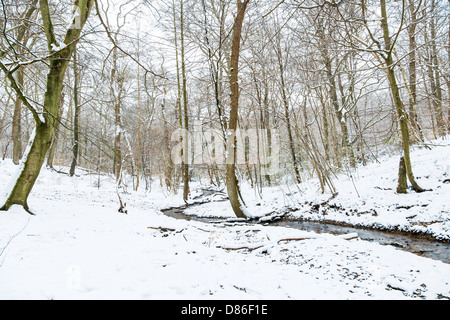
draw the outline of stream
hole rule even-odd
[[[450,264],[450,243],[443,242],[436,240],[431,240],[404,234],[378,230],[347,226],[343,226],[326,223],[284,218],[273,221],[260,223],[263,225],[269,225],[293,228],[306,231],[313,231],[317,233],[328,233],[338,235],[352,233],[358,233],[359,238],[366,241],[375,242],[384,245],[389,245],[418,255],[437,260]],[[210,201],[199,201],[178,207],[167,208],[161,210],[165,215],[173,218],[191,221],[198,221],[206,223],[226,223],[226,222],[254,224],[259,223],[256,221],[249,221],[241,219],[209,217],[202,217],[184,214],[184,211],[188,208],[210,202]],[[202,196],[212,195],[212,191],[205,190]],[[226,201],[225,197],[215,201]]]

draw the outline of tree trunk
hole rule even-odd
[[[78,82],[79,78],[77,58],[76,47],[73,54],[74,81],[74,109],[73,132],[73,137],[72,160],[69,173],[70,177],[74,176],[76,167],[77,166],[79,147],[79,128],[80,112],[80,108],[78,96]]]
[[[448,112],[447,119],[447,129],[450,134],[450,15],[448,15],[448,28],[447,47],[447,59],[448,63],[447,72],[447,77],[446,81],[447,89],[447,114]],[[450,7],[450,0],[448,0],[448,3]]]
[[[14,164],[18,165],[22,154],[21,123],[22,101],[18,95],[15,100],[14,109],[13,119],[12,126],[12,131],[13,151],[12,158]],[[23,91],[24,79],[24,72],[23,67],[20,67],[17,72],[17,83],[21,91]]]
[[[404,157],[401,157],[400,159],[398,175],[398,180],[397,193],[407,193],[407,179],[405,163]]]
[[[269,100],[269,88],[267,78],[268,77],[264,76],[264,88],[263,111],[263,118],[262,116],[263,129],[266,131],[267,137],[266,143],[262,145],[267,146],[267,151],[264,146],[264,154],[265,159],[271,159],[272,155],[272,134],[270,129],[271,127],[270,123]],[[271,186],[271,176],[267,172],[265,167],[264,172],[265,179],[269,186]]]
[[[181,107],[181,85],[180,72],[179,59],[178,38],[178,34],[176,21],[175,0],[172,1],[173,9],[173,22],[174,32],[175,54],[176,63],[177,83],[177,96],[175,108],[175,112],[179,125],[181,131],[183,128],[182,105]],[[184,134],[180,133],[180,142],[181,148],[180,152],[181,160],[181,175],[183,176],[184,161],[183,142],[183,135]],[[174,186],[174,191],[176,195],[178,191],[178,188]],[[177,186],[179,181],[177,180]]]
[[[349,141],[349,136],[347,124],[346,117],[339,103],[337,92],[337,86],[334,74],[332,68],[332,62],[329,56],[327,49],[322,47],[322,54],[324,59],[324,63],[326,70],[328,80],[330,85],[330,93],[331,103],[340,126],[342,138],[341,139],[341,145],[344,150],[344,154],[349,157],[351,161],[354,157],[352,156],[353,152],[348,150],[351,148]]]
[[[430,33],[431,39],[428,39],[427,25],[425,25],[424,32],[424,38],[426,45],[426,51],[425,60],[427,69],[427,73],[430,81],[430,85],[431,93],[430,91],[431,98],[436,120],[436,124],[437,130],[439,136],[444,136],[446,131],[443,112],[442,107],[442,92],[440,86],[440,82],[439,73],[437,69],[437,59],[436,44],[435,40],[436,34],[434,22],[434,18],[432,15],[429,26],[430,28]],[[433,16],[435,4],[433,0],[431,6],[431,13]]]
[[[394,62],[392,56],[392,46],[389,33],[385,0],[380,0],[382,19],[382,26],[385,45],[385,49],[387,53],[384,59],[386,67],[392,96],[396,110],[399,122],[403,147],[403,155],[406,174],[413,188],[417,192],[421,192],[425,191],[417,183],[413,174],[410,155],[410,139],[407,118],[396,79],[394,68]]]
[[[113,68],[111,72],[111,88],[112,94],[114,98],[115,126],[114,151],[113,160],[113,172],[116,178],[116,181],[119,181],[122,168],[122,148],[121,144],[122,130],[121,111],[122,97],[124,78],[126,67],[122,70],[121,75],[117,75],[117,48],[114,48],[113,59]],[[116,79],[118,88],[116,95],[115,93],[114,86],[116,83]]]
[[[186,78],[185,59],[184,33],[184,21],[183,0],[181,0],[180,26],[181,56],[181,62],[182,84],[183,103],[184,129],[186,133],[185,138],[183,142],[183,158],[184,160],[182,165],[183,177],[183,200],[187,201],[190,192],[189,183],[189,171],[188,154],[189,150],[188,141],[189,141],[188,136],[189,125],[188,112],[187,82]]]
[[[238,116],[239,98],[238,70],[239,66],[240,43],[242,27],[246,8],[250,0],[245,0],[243,3],[241,0],[237,0],[237,14],[234,21],[230,67],[230,80],[231,102],[230,118],[228,128],[227,154],[226,175],[226,183],[228,196],[233,210],[237,217],[242,218],[246,218],[241,201],[238,186],[238,182],[236,176],[236,133]]]
[[[415,36],[416,32],[417,20],[416,13],[419,8],[415,8],[414,0],[409,0],[410,22],[408,27],[409,43],[409,88],[410,92],[409,105],[409,117],[412,128],[418,133],[420,139],[424,140],[423,134],[418,122],[417,105],[417,88],[416,81],[417,83],[416,72],[416,38]]]
[[[170,191],[174,187],[173,180],[173,172],[174,166],[173,162],[171,158],[170,139],[170,135],[165,112],[166,96],[166,91],[164,88],[164,96],[163,101],[161,107],[161,112],[163,123],[163,133],[164,131],[163,140],[163,146],[164,154],[163,158],[164,164],[163,163],[164,169],[166,189]]]
[[[141,98],[140,75],[140,66],[138,65],[137,79],[138,93],[137,101],[138,105],[138,123],[137,127],[136,146],[136,184],[135,191],[138,191],[139,186],[140,182],[140,144],[141,118]],[[137,48],[137,60],[139,64],[140,62],[140,42],[139,31],[138,29]]]
[[[55,125],[54,133],[49,151],[48,150],[47,162],[47,166],[51,168],[53,168],[53,166],[54,158],[59,138],[60,132],[60,128],[62,116],[64,109],[64,97],[65,97],[64,93],[62,93],[61,98],[57,121]]]
[[[25,210],[29,211],[29,207],[27,201],[30,193],[38,176],[50,144],[53,133],[53,126],[45,123],[36,126],[34,138],[24,156],[22,165],[23,167],[17,180],[6,202],[0,210],[8,210],[13,205],[19,205],[23,206]]]
[[[446,134],[446,129],[442,101],[442,91],[440,77],[438,54],[436,43],[436,24],[435,20],[436,10],[435,0],[431,0],[431,19],[430,28],[431,34],[432,58],[430,62],[435,76],[436,92],[435,96],[436,100],[436,107],[439,113],[440,121],[440,125],[438,128],[440,135],[443,136]]]

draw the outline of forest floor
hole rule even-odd
[[[161,209],[183,205],[182,196],[164,193],[156,180],[150,191],[119,190],[121,197],[127,204],[128,214],[118,212],[118,199],[114,180],[109,176],[78,171],[79,175],[72,177],[44,168],[28,201],[34,216],[15,206],[9,212],[0,212],[0,299],[416,299],[450,299],[450,264],[416,255],[394,247],[361,240],[357,234],[335,235],[262,224],[208,223],[170,218],[162,213]],[[335,197],[329,193],[321,194],[316,181],[312,179],[297,186],[287,184],[262,190],[260,194],[244,184],[242,190],[248,206],[248,214],[259,217],[287,212],[297,218],[332,221],[364,226],[421,233],[442,240],[450,240],[450,205],[447,198],[450,193],[450,141],[433,141],[432,150],[417,147],[412,154],[414,172],[421,186],[432,191],[399,195],[395,193],[398,162],[398,156],[384,158],[375,163],[338,175],[334,182],[338,193]],[[184,213],[199,216],[234,217],[227,200],[187,208]],[[10,160],[0,161],[0,194],[5,190],[16,169]],[[203,186],[197,182],[192,184],[193,198],[200,194]]]

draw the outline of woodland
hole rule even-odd
[[[0,0],[0,299],[252,299],[450,299],[450,55],[450,0]],[[185,304],[183,309],[173,304],[161,311],[177,316],[207,309],[210,316],[228,308],[196,309],[200,304]],[[234,304],[234,312],[257,310]],[[275,315],[269,303],[263,311]]]

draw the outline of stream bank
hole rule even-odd
[[[218,194],[213,190],[204,189],[201,196],[198,196],[193,202],[177,207],[166,208],[161,210],[165,215],[177,219],[181,219],[189,221],[197,221],[207,223],[227,223],[250,224],[257,224],[278,226],[297,229],[307,231],[313,231],[317,233],[327,233],[338,235],[353,233],[357,232],[360,239],[371,242],[376,242],[382,245],[389,245],[418,255],[437,260],[450,264],[450,243],[433,239],[429,236],[425,234],[415,234],[398,231],[373,229],[369,228],[349,225],[337,222],[323,221],[320,222],[295,219],[289,217],[287,213],[276,215],[267,219],[253,219],[249,220],[232,218],[202,217],[191,215],[187,215],[184,213],[186,209],[212,202],[219,202],[228,201],[224,193]]]

